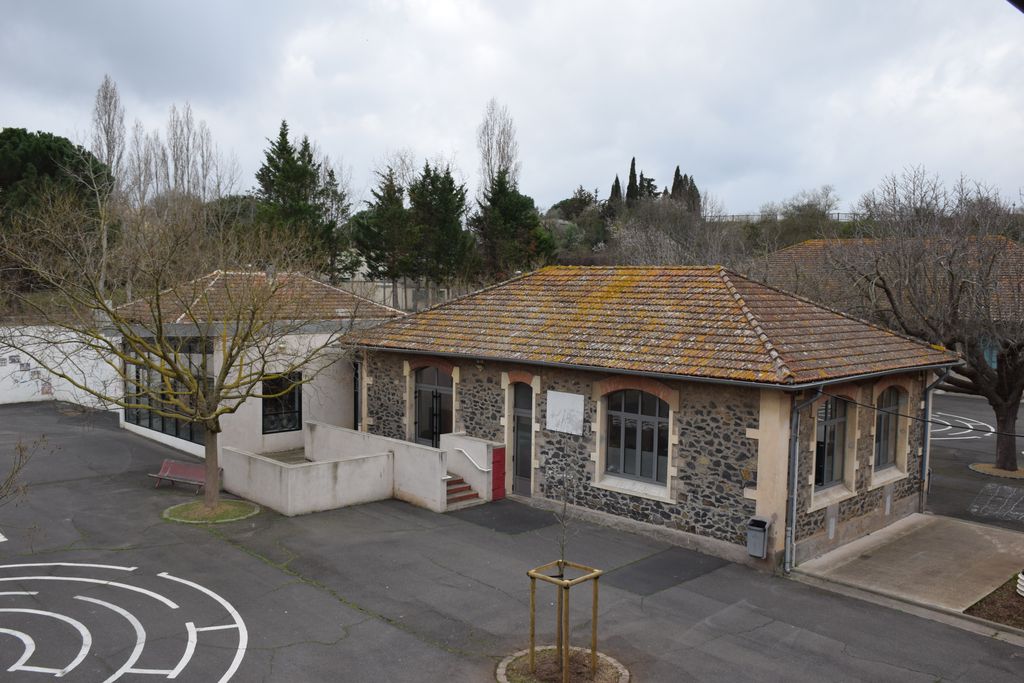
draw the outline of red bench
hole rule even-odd
[[[155,487],[159,487],[162,481],[170,481],[172,486],[176,483],[182,483],[196,486],[196,495],[205,486],[206,472],[205,463],[193,463],[169,459],[165,459],[162,463],[160,470],[157,474],[148,474],[147,476],[157,479]],[[220,469],[221,476],[224,470]]]

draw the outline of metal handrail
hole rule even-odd
[[[478,471],[485,473],[489,473],[492,471],[491,468],[487,468],[481,467],[463,448],[455,447],[450,450],[461,452]]]

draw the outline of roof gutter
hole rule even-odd
[[[827,379],[790,384],[721,378],[713,378],[682,374],[664,373],[557,362],[514,359],[448,352],[440,352],[411,349],[405,349],[358,344],[354,347],[371,350],[404,354],[416,354],[479,361],[495,361],[554,368],[647,377],[665,380],[681,380],[761,389],[768,388],[791,392],[856,381],[905,372],[945,369],[961,364],[960,360],[891,369]]]

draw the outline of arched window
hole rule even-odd
[[[451,433],[453,428],[453,389],[452,376],[443,370],[430,366],[418,369],[415,373],[415,438],[418,443],[435,447],[439,447],[439,439],[441,434]]]
[[[876,408],[875,443],[875,470],[879,470],[896,465],[899,425],[899,414],[902,401],[901,391],[895,387],[890,387],[882,392],[877,399]]]
[[[608,394],[606,398],[606,424],[608,424],[605,469],[610,474],[661,483],[665,483],[667,478],[669,434],[669,404],[655,395],[633,389],[625,389]]]
[[[817,488],[826,488],[843,482],[846,452],[847,402],[839,397],[833,397],[822,403],[817,412],[816,427],[816,446],[814,483]]]

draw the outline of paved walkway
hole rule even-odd
[[[1024,533],[942,516],[915,514],[884,529],[799,566],[800,573],[925,605],[961,612],[1002,584],[1024,566]]]
[[[162,521],[159,513],[171,504],[196,498],[190,492],[154,486],[148,477],[173,451],[116,428],[110,421],[65,417],[48,406],[0,407],[0,455],[18,439],[47,434],[47,446],[28,467],[29,496],[0,510],[0,525],[9,540],[0,547],[0,610],[0,626],[33,635],[36,651],[22,665],[59,669],[79,661],[67,680],[100,682],[124,669],[125,681],[149,678],[131,670],[182,671],[176,681],[216,681],[238,664],[232,681],[361,681],[475,683],[492,679],[498,660],[527,645],[529,594],[526,571],[557,556],[559,529],[551,515],[510,501],[440,515],[393,500],[289,519],[271,512],[211,529]],[[644,681],[849,681],[1024,680],[1024,647],[769,575],[624,532],[574,521],[569,540],[569,557],[606,570],[600,593],[600,646]],[[588,595],[572,598],[573,642],[585,643],[591,625]],[[544,590],[539,599],[540,640],[551,641],[554,618],[553,593]],[[7,671],[20,658],[16,640],[4,638],[0,652],[0,671]],[[38,611],[74,618],[85,632],[66,622]],[[78,660],[86,631],[92,635],[90,649]]]

